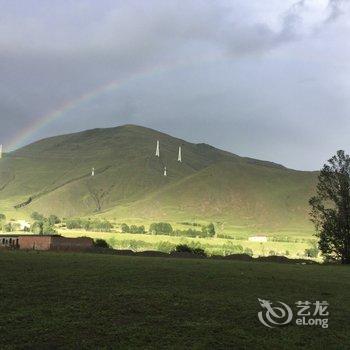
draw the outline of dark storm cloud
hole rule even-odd
[[[313,167],[291,155],[288,159],[279,159],[266,136],[276,135],[274,143],[281,144],[285,139],[286,127],[293,131],[305,118],[326,120],[328,107],[336,101],[335,111],[342,119],[348,110],[347,102],[341,97],[347,94],[346,82],[341,78],[347,70],[348,51],[342,52],[349,31],[344,20],[348,14],[348,1],[335,0],[267,1],[211,1],[205,0],[175,1],[171,0],[129,1],[103,0],[99,1],[41,0],[0,0],[0,138],[6,145],[18,131],[59,106],[113,80],[125,81],[118,90],[101,96],[70,111],[59,121],[33,135],[32,139],[57,133],[75,131],[86,127],[107,126],[128,122],[141,123],[198,141],[202,138],[206,141],[251,156],[256,155],[297,167]],[[265,157],[239,137],[253,136],[261,141],[260,148],[266,151]],[[333,67],[334,55],[340,59],[344,72],[339,72]],[[332,49],[332,58],[327,47],[330,37],[338,42]],[[269,127],[268,132],[255,132],[257,125]],[[236,142],[230,142],[228,128],[232,128]],[[315,93],[322,96],[322,107],[317,105]],[[307,143],[305,129],[300,144]],[[216,122],[219,128],[214,135],[211,131]],[[190,131],[200,129],[200,135],[191,135]]]

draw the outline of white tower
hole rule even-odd
[[[167,169],[165,165],[164,170],[164,175],[166,178],[167,174]]]
[[[159,142],[157,139],[156,152],[156,156],[159,157],[160,157],[160,147]]]
[[[182,162],[182,150],[181,146],[179,146],[178,155],[178,162]]]
[[[0,144],[0,160],[2,157],[2,152],[3,146],[4,145]]]
[[[95,168],[92,168],[91,176],[93,176],[91,177],[95,176]]]

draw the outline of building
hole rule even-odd
[[[93,239],[86,237],[73,238],[69,238],[58,235],[0,235],[0,247],[5,248],[9,248],[25,250],[48,250],[77,251],[88,250],[93,248],[94,244]]]
[[[18,235],[1,235],[0,238],[0,248],[13,248],[18,249],[19,247],[19,240]]]
[[[268,237],[265,235],[256,235],[254,236],[250,236],[248,239],[249,241],[254,242],[259,242],[261,243],[266,242],[268,241]]]

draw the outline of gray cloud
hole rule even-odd
[[[333,66],[334,59],[346,62],[348,53],[342,44],[349,30],[344,22],[349,10],[347,1],[331,0],[321,6],[314,0],[288,1],[242,1],[211,0],[173,1],[150,0],[146,2],[105,0],[89,1],[0,0],[0,98],[1,142],[8,144],[17,132],[61,105],[113,80],[124,82],[117,90],[102,95],[64,114],[62,119],[40,131],[27,140],[63,132],[75,131],[86,127],[107,126],[130,122],[156,127],[191,139],[191,130],[201,130],[201,135],[193,135],[192,140],[203,140],[251,156],[255,155],[297,167],[313,167],[308,160],[280,159],[264,137],[274,135],[281,148],[287,128],[295,129],[295,120],[301,125],[303,118],[328,120],[328,112],[336,101],[335,114],[340,119],[349,111],[347,102],[341,97],[347,93],[347,86],[340,73]],[[260,154],[242,138],[245,134],[249,140],[252,134],[267,155]],[[327,35],[337,37],[340,43],[329,52]],[[256,126],[269,128],[269,132],[251,132]],[[234,137],[241,142],[230,142],[229,130],[233,130]],[[215,135],[211,133],[214,124],[219,126]],[[311,128],[301,134],[309,135]],[[322,101],[316,104],[321,95]]]

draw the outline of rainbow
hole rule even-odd
[[[97,98],[103,94],[113,90],[119,87],[121,83],[120,81],[112,81],[84,94],[72,100],[65,102],[55,109],[39,118],[27,127],[23,129],[13,138],[11,142],[6,148],[9,150],[14,150],[20,147],[28,142],[33,135],[48,125],[61,117],[66,113],[85,103]]]
[[[14,137],[6,148],[8,151],[14,150],[28,143],[31,139],[33,135],[53,122],[63,117],[67,113],[102,96],[119,88],[123,85],[135,79],[140,79],[156,73],[160,68],[156,68],[151,70],[147,70],[146,72],[138,73],[131,75],[126,78],[122,79],[113,80],[81,95],[71,100],[66,101],[48,113],[40,117],[28,126],[24,128]]]
[[[195,61],[187,62],[182,61],[166,65],[149,68],[143,71],[139,71],[128,76],[128,77],[121,79],[113,80],[83,94],[71,100],[65,102],[48,113],[40,117],[29,125],[21,130],[11,141],[5,148],[9,151],[14,150],[28,143],[32,138],[39,131],[65,115],[66,113],[71,111],[78,107],[82,106],[105,94],[109,93],[134,80],[145,78],[159,73],[163,73],[172,69],[178,69],[179,67],[186,66]],[[209,57],[210,62],[213,58],[213,57]],[[204,61],[201,58],[201,63]],[[208,57],[204,60],[207,61]],[[214,59],[218,59],[215,56]]]

